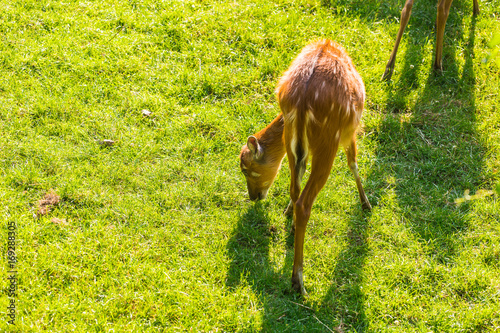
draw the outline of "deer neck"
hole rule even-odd
[[[255,135],[263,149],[266,157],[266,161],[272,163],[280,163],[284,156],[286,152],[286,148],[284,142],[283,134],[284,128],[284,122],[283,115],[281,112],[267,127],[255,134]]]

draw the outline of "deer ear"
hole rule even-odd
[[[256,159],[260,158],[261,154],[261,148],[258,142],[258,139],[254,136],[249,136],[247,140],[247,146],[252,153],[255,159]]]

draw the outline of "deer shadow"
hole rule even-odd
[[[479,136],[476,132],[475,77],[473,64],[476,21],[473,17],[464,53],[465,61],[461,74],[454,58],[455,48],[448,47],[445,73],[430,72],[424,88],[412,110],[403,110],[397,106],[398,102],[404,95],[405,88],[390,89],[386,108],[394,112],[386,114],[380,130],[379,147],[387,147],[380,150],[376,155],[394,163],[393,174],[396,181],[395,188],[400,207],[414,206],[408,215],[408,227],[415,232],[422,241],[432,244],[432,256],[441,263],[451,260],[455,252],[455,234],[464,232],[467,228],[462,215],[452,203],[455,198],[460,196],[465,188],[476,188],[482,180],[485,149],[480,143]],[[413,75],[409,74],[402,77],[402,83],[411,83]],[[408,178],[408,170],[413,170],[412,178]],[[397,143],[390,143],[394,138],[399,139]],[[405,67],[409,64],[406,60]]]
[[[226,285],[229,291],[233,292],[239,288],[249,287],[258,298],[262,308],[262,323],[259,331],[266,332],[300,332],[323,331],[330,327],[338,326],[338,322],[331,318],[331,311],[344,313],[342,309],[347,305],[347,312],[353,310],[359,313],[357,320],[362,324],[365,322],[362,305],[357,299],[360,292],[358,279],[352,280],[352,267],[355,266],[355,274],[361,277],[362,268],[367,249],[365,242],[368,219],[361,211],[358,203],[354,209],[347,237],[350,243],[339,257],[333,278],[336,288],[331,288],[329,298],[335,298],[337,303],[327,305],[326,308],[312,309],[304,297],[296,293],[291,286],[291,278],[294,250],[294,234],[291,230],[291,218],[283,218],[286,235],[285,239],[278,240],[278,232],[271,226],[266,203],[257,202],[254,206],[242,213],[227,246],[230,263],[226,279]],[[284,262],[280,269],[270,256],[271,245],[277,240],[277,246],[286,246]]]
[[[245,213],[241,215],[231,238],[228,243],[227,247],[231,260],[226,280],[226,284],[231,290],[242,284],[244,280],[253,288],[261,292],[270,293],[274,293],[274,285],[272,282],[280,278],[273,269],[269,256],[270,244],[273,233],[273,229],[269,226],[269,218],[264,205],[262,202],[257,202],[254,206],[248,209]]]
[[[292,292],[289,279],[285,279],[283,274],[278,270],[270,257],[270,251],[271,243],[275,241],[278,231],[270,225],[270,218],[267,212],[268,203],[259,201],[240,215],[235,229],[227,245],[228,256],[231,260],[226,277],[226,287],[232,292],[239,288],[250,288],[257,297],[262,306],[263,321],[261,330],[265,332],[272,331],[273,324],[282,314],[278,312],[281,303],[289,299],[298,299]],[[289,265],[285,264],[285,271]]]
[[[362,332],[368,327],[368,320],[365,311],[365,299],[362,288],[364,276],[364,268],[369,252],[367,241],[371,216],[371,212],[362,212],[361,209],[353,206],[350,219],[345,236],[347,240],[347,244],[337,257],[331,257],[332,262],[336,262],[332,273],[330,277],[331,281],[331,285],[321,301],[321,305],[317,310],[316,316],[329,327],[341,332],[347,331]],[[370,190],[370,198],[379,195]],[[375,204],[372,208],[376,208]]]

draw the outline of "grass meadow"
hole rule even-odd
[[[417,0],[401,44],[392,81],[380,82],[398,30],[402,0],[243,0],[239,1],[163,0],[94,1],[2,0],[0,6],[0,240],[4,249],[0,269],[0,332],[491,332],[500,330],[500,195],[494,190],[500,182],[500,67],[490,58],[490,42],[500,30],[500,0],[479,0],[481,15],[472,17],[472,0],[455,0],[446,26],[442,75],[432,72],[437,0]],[[286,159],[266,201],[250,203],[237,156],[247,137],[266,126],[279,112],[273,91],[279,77],[304,45],[317,38],[332,38],[346,48],[366,84],[367,100],[358,139],[360,173],[374,211],[363,214],[344,152],[338,154],[328,182],[315,203],[306,234],[304,271],[307,298],[293,293],[290,282],[293,258],[292,221],[282,214],[289,200],[289,171]],[[7,253],[8,223],[16,223],[17,295],[11,299]],[[7,307],[14,298],[16,309],[15,325],[8,324]],[[455,204],[466,192],[481,197]]]

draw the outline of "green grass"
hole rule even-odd
[[[491,190],[500,182],[500,69],[494,61],[485,62],[494,33],[500,31],[500,1],[480,0],[480,16],[472,18],[472,1],[455,0],[446,26],[443,75],[432,73],[436,1],[417,1],[401,45],[392,82],[379,82],[395,39],[402,1],[151,1],[0,1],[0,186],[1,242],[6,245],[9,220],[17,223],[18,292],[16,326],[7,325],[7,293],[0,296],[0,331],[21,332],[151,332],[155,331],[326,332],[493,332],[500,328],[500,202],[497,194],[455,205],[454,201],[466,191]],[[305,242],[305,285],[310,295],[304,299],[292,292],[290,281],[293,258],[292,222],[281,215],[289,200],[289,172],[286,160],[267,200],[254,204],[248,200],[243,176],[239,172],[237,156],[247,136],[265,127],[279,112],[273,92],[278,78],[308,40],[326,37],[345,45],[365,83],[368,96],[359,141],[359,167],[374,211],[363,215],[343,151],[338,155],[329,180],[313,207]],[[48,215],[36,216],[37,204],[52,188],[62,199]],[[4,292],[9,288],[7,259],[4,254],[0,283]],[[98,144],[105,139],[116,141],[111,147]],[[144,118],[143,108],[153,113]]]

